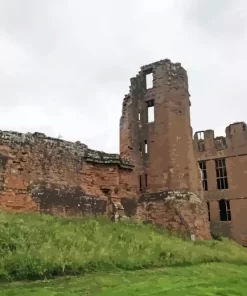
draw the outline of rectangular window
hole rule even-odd
[[[221,221],[231,221],[231,216],[230,205],[230,201],[228,200],[220,200],[219,203],[220,220]]]
[[[208,191],[208,187],[207,174],[206,165],[206,161],[199,161],[199,166],[201,170],[202,174],[202,181],[203,189],[204,191]]]
[[[153,87],[153,73],[150,73],[146,74],[146,89],[154,88]]]
[[[138,121],[142,120],[141,119],[141,114],[142,113],[138,112]]]
[[[148,177],[146,173],[145,175],[145,187],[149,186],[148,185]]]
[[[209,222],[211,218],[210,217],[210,204],[211,203],[207,202],[208,214],[208,220]]]
[[[154,109],[154,100],[150,100],[146,102],[147,106],[147,121],[148,123],[153,122],[154,122],[155,118]]]
[[[225,159],[216,159],[215,162],[216,173],[217,187],[218,190],[227,189],[228,189],[228,182],[227,175],[226,164]]]
[[[147,155],[148,151],[148,147],[147,140],[144,141],[145,148],[145,152]]]
[[[139,179],[139,190],[142,191],[142,176],[140,174]]]

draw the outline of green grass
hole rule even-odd
[[[216,240],[192,242],[162,229],[135,223],[113,223],[102,217],[97,219],[87,218],[65,218],[45,215],[31,214],[8,214],[0,211],[0,285],[5,287],[1,295],[16,295],[17,291],[22,291],[17,295],[86,295],[86,291],[91,295],[150,295],[154,289],[157,295],[163,295],[163,290],[168,295],[183,295],[179,291],[197,291],[197,293],[188,295],[241,295],[244,286],[239,286],[238,294],[225,294],[237,285],[235,275],[236,273],[240,282],[246,282],[247,266],[247,250],[239,245],[226,239],[221,242]],[[200,294],[200,289],[209,294]],[[13,281],[24,281],[21,283],[13,283]],[[34,282],[38,280],[45,280],[45,282]],[[175,290],[177,294],[168,294]],[[64,276],[75,276],[68,279]],[[63,277],[59,279],[48,280],[58,277]],[[24,283],[28,280],[32,282]]]
[[[213,296],[217,295],[226,296],[245,296],[247,293],[247,267],[223,263],[211,263],[192,266],[162,269],[135,271],[125,271],[107,274],[101,273],[93,274],[82,277],[73,277],[61,278],[45,282],[23,283],[14,283],[7,285],[5,284],[0,291],[0,296],[81,296],[85,295],[92,296],[126,296],[130,295],[141,296],[147,296],[152,295],[159,296],[163,295],[172,296]]]

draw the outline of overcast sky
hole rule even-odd
[[[216,129],[218,134],[229,124],[235,121],[245,121],[247,110],[247,20],[247,0],[90,0],[0,0],[0,129],[27,132],[39,131],[55,137],[61,134],[63,139],[83,142],[92,148],[109,152],[118,152],[119,142],[119,119],[121,114],[122,100],[129,88],[129,79],[137,74],[141,66],[167,57],[174,62],[181,62],[188,73],[192,105],[191,110],[193,130]]]

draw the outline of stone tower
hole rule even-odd
[[[193,151],[192,129],[190,125],[190,97],[188,89],[188,80],[186,72],[179,63],[173,63],[167,59],[141,67],[141,71],[134,77],[130,79],[131,84],[129,94],[124,97],[122,115],[120,122],[120,155],[131,158],[135,167],[133,173],[133,179],[137,192],[139,191],[138,212],[141,219],[152,221],[156,224],[166,225],[174,229],[186,232],[192,237],[210,238],[206,204],[203,199],[199,168]]]

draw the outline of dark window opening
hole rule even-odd
[[[148,185],[148,178],[147,180],[148,177],[146,173],[145,175],[145,187],[149,186]]]
[[[144,141],[145,147],[145,152],[147,155],[148,151],[148,147],[147,140]]]
[[[242,125],[243,131],[246,131],[246,124],[244,124]]]
[[[211,219],[210,214],[210,204],[211,203],[207,202],[208,214],[208,221],[212,220]]]
[[[139,179],[139,190],[142,191],[142,176],[140,174]]]
[[[228,200],[220,200],[219,203],[220,219],[220,221],[231,221],[231,216],[230,205],[230,201]]]
[[[202,181],[203,189],[204,191],[208,191],[208,183],[207,176],[206,161],[200,161],[199,164],[200,170],[201,168],[202,176]]]
[[[147,114],[147,121],[148,123],[153,122],[154,122],[155,117],[154,110],[154,100],[150,100],[146,102],[148,111]]]
[[[146,74],[146,89],[154,88],[153,87],[153,73],[150,73]]]
[[[224,189],[228,189],[228,182],[227,175],[226,164],[225,159],[216,159],[215,162],[216,171],[217,189],[220,190]]]

